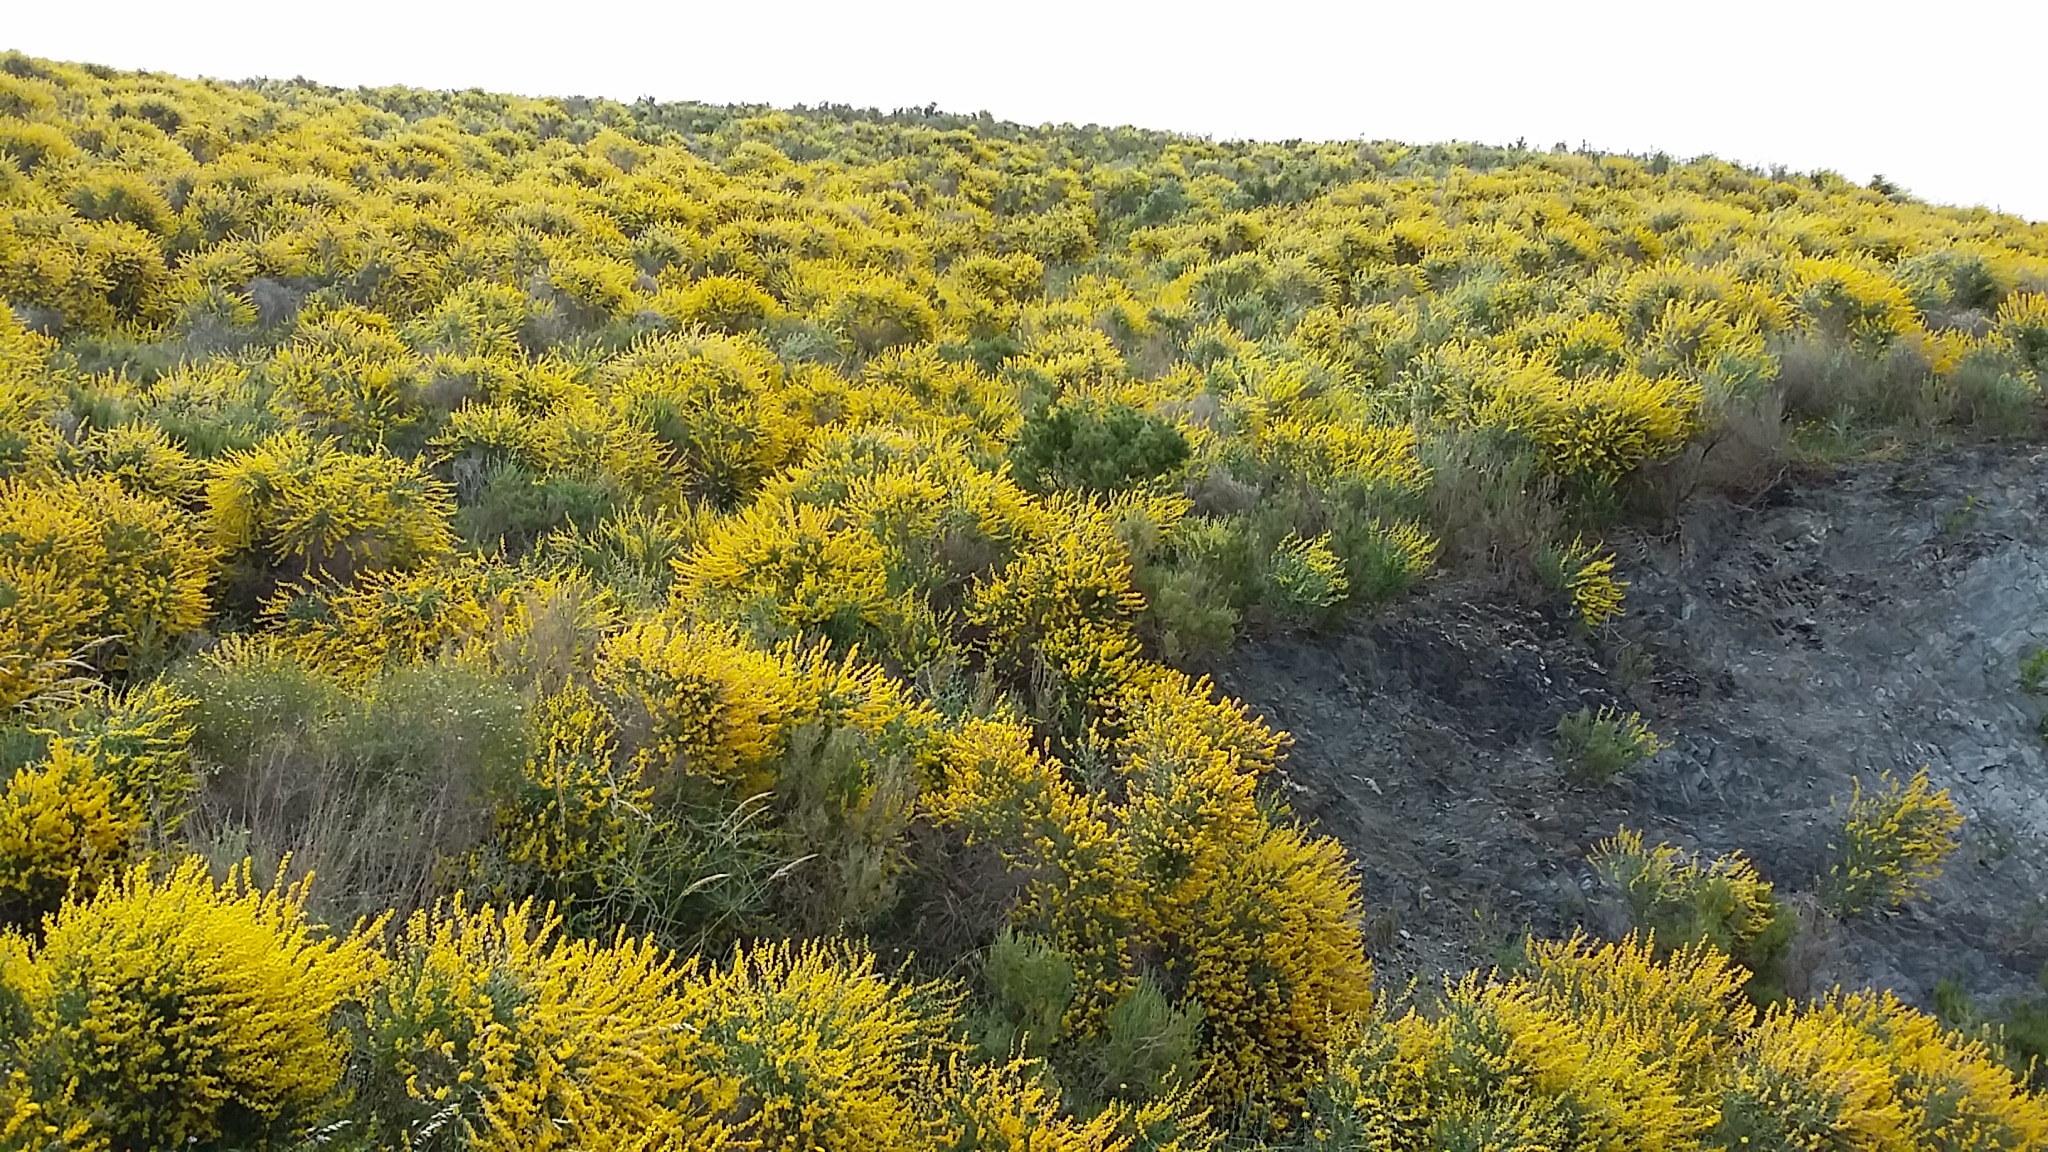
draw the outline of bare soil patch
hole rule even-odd
[[[1810,891],[1855,777],[1927,768],[1967,814],[1963,846],[1927,895],[1895,914],[1814,926],[1802,958],[1807,987],[1879,985],[1926,1006],[1939,979],[1958,976],[1975,995],[1995,997],[2027,988],[2048,957],[2048,747],[2039,731],[2044,701],[2020,691],[2017,664],[2029,648],[2048,644],[2048,452],[2008,445],[1855,465],[1826,478],[1786,482],[1749,507],[1715,496],[1691,501],[1668,536],[1615,536],[1630,587],[1628,616],[1602,636],[1575,635],[1563,613],[1447,579],[1381,616],[1331,636],[1283,636],[1244,646],[1215,671],[1220,686],[1296,736],[1282,782],[1295,809],[1349,846],[1362,871],[1375,959],[1391,981],[1493,963],[1524,930],[1547,936],[1615,929],[1614,906],[1583,857],[1621,824],[1688,848],[1747,852],[1784,893]],[[1604,788],[1575,785],[1551,752],[1553,729],[1561,714],[1602,703],[1640,711],[1673,746]]]

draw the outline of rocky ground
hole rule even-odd
[[[1836,924],[1815,913],[1794,958],[1795,991],[1875,984],[1926,1006],[1938,981],[1952,976],[1984,1000],[2027,989],[2048,959],[2048,749],[2039,728],[2044,702],[2018,689],[2018,661],[2032,646],[2048,644],[2048,452],[2004,446],[1861,464],[1825,477],[1784,482],[1747,506],[1716,496],[1692,500],[1665,535],[1612,535],[1630,584],[1627,617],[1598,636],[1576,635],[1562,611],[1449,580],[1340,635],[1268,638],[1242,647],[1215,673],[1220,686],[1296,737],[1283,782],[1297,810],[1346,843],[1362,869],[1373,949],[1383,976],[1395,982],[1495,962],[1526,931],[1557,937],[1580,925],[1613,931],[1615,911],[1584,856],[1623,824],[1682,847],[1748,853],[1784,893],[1810,891],[1854,779],[1927,768],[1967,815],[1963,846],[1925,896],[1896,913]],[[1604,788],[1573,784],[1551,751],[1559,716],[1603,703],[1640,711],[1672,746]]]

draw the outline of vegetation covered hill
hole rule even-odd
[[[1371,907],[1339,845],[1297,822],[1269,780],[1288,742],[1196,673],[1246,630],[1335,627],[1445,567],[1483,570],[1554,596],[1594,630],[1625,609],[1602,526],[1667,510],[1698,484],[1761,490],[1786,466],[1908,441],[2036,433],[2048,360],[2048,227],[1815,177],[1649,158],[1382,144],[1225,144],[1122,129],[1029,129],[982,119],[196,82],[4,55],[0,71],[0,760],[0,1148],[1336,1149],[2043,1148],[2048,1106],[1985,1036],[1954,1033],[1879,991],[1784,1003],[1761,977],[1784,936],[1769,884],[1741,859],[1704,862],[1620,836],[1602,861],[1660,937],[1531,943],[1517,963],[1432,990],[1375,989],[1361,923]],[[1903,897],[1954,829],[1947,798],[1902,781],[1859,809],[1832,885],[1845,915]],[[1595,767],[1656,742],[1633,718],[1585,715],[1573,729]]]

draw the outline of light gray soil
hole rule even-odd
[[[2048,749],[2039,730],[2044,701],[2018,690],[2017,662],[2034,645],[2048,645],[2048,453],[2004,446],[1858,465],[1826,478],[1785,483],[1750,508],[1714,496],[1693,500],[1668,538],[1614,536],[1630,586],[1627,617],[1599,637],[1575,636],[1561,612],[1447,581],[1337,636],[1273,638],[1243,647],[1217,670],[1218,685],[1296,736],[1282,782],[1296,810],[1349,846],[1362,871],[1376,962],[1391,981],[1493,963],[1522,931],[1561,937],[1578,926],[1615,931],[1614,903],[1583,860],[1592,845],[1624,824],[1685,848],[1746,852],[1785,894],[1811,890],[1855,777],[1927,768],[1967,815],[1962,847],[1927,894],[1898,912],[1832,925],[1816,914],[1795,959],[1795,992],[1835,985],[1888,987],[1924,1006],[1945,976],[1987,1000],[2027,989],[2048,958]],[[1562,713],[1609,703],[1641,712],[1673,746],[1605,788],[1572,784],[1551,752],[1552,730]]]

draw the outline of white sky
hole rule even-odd
[[[1859,183],[1880,172],[1922,198],[2048,216],[2048,2],[1980,0],[1730,0],[1685,4],[1640,0],[1301,3],[1297,0],[1162,4],[1036,0],[950,4],[919,0],[530,3],[526,0],[361,0],[321,3],[285,0],[0,0],[0,45],[47,57],[222,78],[303,76],[323,83],[471,87],[528,94],[894,107],[926,104],[1024,122],[1125,123],[1223,137],[1557,143],[1836,170]]]

